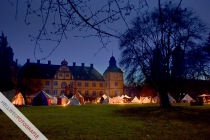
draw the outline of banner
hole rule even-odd
[[[15,123],[29,138],[33,140],[47,140],[47,138],[32,124],[18,109],[3,95],[0,91],[0,109]]]

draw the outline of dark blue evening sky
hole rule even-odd
[[[41,60],[41,63],[47,63],[50,59],[52,64],[59,64],[64,58],[71,66],[73,62],[76,62],[76,65],[81,65],[81,63],[85,63],[85,66],[90,66],[88,65],[93,64],[96,69],[102,74],[105,70],[109,64],[109,60],[112,55],[112,52],[118,63],[120,57],[120,53],[118,49],[118,42],[116,39],[112,39],[112,42],[108,44],[107,49],[103,49],[94,56],[94,54],[103,46],[100,43],[98,38],[75,38],[74,35],[78,33],[75,31],[68,34],[68,38],[63,40],[59,47],[54,51],[52,55],[45,60]],[[2,30],[7,37],[8,42],[13,49],[14,55],[14,59],[18,59],[18,64],[24,65],[24,64],[28,58],[32,62],[36,62],[34,55],[34,46],[35,42],[32,42],[29,34],[33,35],[37,35],[38,31],[40,27],[33,19],[30,19],[31,25],[27,26],[24,22],[24,18],[26,10],[25,4],[23,4],[22,0],[19,0],[19,6],[18,11],[17,20],[15,20],[15,6],[11,6],[7,0],[0,0],[0,32]],[[203,21],[210,25],[210,0],[183,0],[182,6],[189,7],[193,8]],[[47,56],[51,48],[47,46],[54,45],[49,42],[44,45],[44,53],[37,52],[37,59],[41,59],[43,57]],[[157,5],[157,0],[152,0],[148,1],[150,8],[152,8]]]

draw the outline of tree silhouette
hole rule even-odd
[[[154,89],[159,93],[162,106],[171,106],[168,97],[168,93],[175,82],[184,79],[196,79],[203,78],[203,70],[205,70],[207,62],[205,58],[207,57],[203,52],[203,47],[201,43],[203,40],[202,35],[204,35],[207,29],[204,23],[195,15],[193,10],[185,8],[181,8],[181,0],[179,4],[175,4],[169,1],[163,4],[162,5],[159,0],[159,7],[150,12],[146,12],[135,18],[132,22],[132,28],[128,29],[121,37],[120,41],[121,59],[120,64],[125,70],[127,74],[127,79],[131,81],[142,81],[142,76],[144,76],[143,80],[150,84],[150,86]]]
[[[0,91],[6,91],[10,90],[14,88],[14,82],[16,81],[13,81],[13,78],[14,74],[13,76],[12,66],[14,66],[13,57],[13,53],[12,48],[8,46],[7,37],[5,36],[4,35],[3,31],[0,37]]]
[[[39,59],[45,59],[51,55],[56,49],[64,38],[67,39],[69,32],[76,33],[75,37],[80,37],[84,38],[93,37],[98,37],[102,45],[98,51],[104,48],[107,49],[106,46],[110,41],[110,38],[119,38],[122,30],[125,28],[129,29],[129,23],[128,23],[133,15],[137,14],[143,9],[148,9],[148,5],[146,0],[138,0],[134,1],[128,0],[107,0],[103,1],[83,0],[65,0],[67,1],[59,0],[27,0],[25,1],[27,9],[25,16],[25,21],[26,25],[30,25],[32,21],[31,18],[36,19],[36,24],[40,25],[40,28],[38,34],[30,33],[33,35],[29,35],[34,42],[35,40],[34,55],[36,59],[36,50],[43,52],[43,47],[42,43],[47,41],[48,43],[52,41],[54,45],[51,52],[45,57]],[[20,7],[18,7],[21,1],[17,0],[8,0],[12,5],[16,5],[16,16]],[[119,27],[123,27],[123,29],[117,28]]]

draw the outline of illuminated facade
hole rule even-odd
[[[50,60],[47,64],[42,64],[38,59],[36,63],[31,63],[29,59],[27,61],[20,71],[25,79],[26,78],[39,79],[41,82],[43,88],[41,89],[53,96],[58,96],[64,93],[70,97],[74,94],[78,92],[82,94],[86,99],[94,99],[100,97],[104,94],[108,95],[111,97],[118,95],[123,95],[123,73],[120,68],[117,67],[115,59],[112,55],[109,62],[109,67],[105,71],[103,75],[98,72],[91,63],[90,66],[85,66],[83,62],[79,67],[74,61],[72,66],[68,66],[68,62],[64,60],[61,63],[61,65],[52,65]]]

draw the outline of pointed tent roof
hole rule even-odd
[[[143,103],[150,103],[151,102],[148,97],[144,97],[143,100],[140,101]]]
[[[23,96],[21,92],[18,92],[14,97],[12,103],[15,105],[25,105],[25,101]]]
[[[129,95],[124,95],[124,98],[126,98],[130,99],[132,97],[127,96]]]
[[[107,96],[106,100],[105,98],[103,102],[104,104],[107,103],[113,103],[113,99],[111,97]]]
[[[176,103],[176,100],[168,93],[169,102],[172,103]]]
[[[51,96],[45,92],[43,91],[41,91],[34,97],[32,105],[50,105],[50,99],[53,97]]]
[[[68,99],[64,94],[62,94],[57,98],[67,98]]]
[[[188,103],[194,99],[190,97],[189,94],[186,94],[181,101],[182,102],[183,101],[187,101]]]
[[[160,100],[159,95],[156,96],[152,98],[152,103],[160,103]]]
[[[130,102],[135,103],[140,103],[140,100],[135,96],[133,100]]]
[[[103,97],[105,100],[107,97],[107,95],[103,94],[102,98]]]

